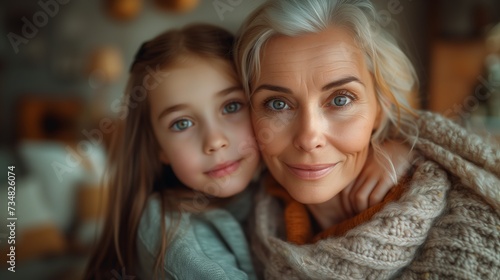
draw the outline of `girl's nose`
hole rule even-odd
[[[229,141],[225,134],[223,133],[221,129],[209,129],[211,130],[207,132],[203,146],[204,153],[207,154],[211,154],[221,149],[225,148],[229,146]]]

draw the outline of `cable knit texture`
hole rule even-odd
[[[277,199],[270,195],[262,187],[258,195],[255,216],[255,231],[252,237],[254,252],[264,268],[263,273],[266,279],[498,279],[500,272],[500,151],[480,137],[469,132],[447,119],[433,113],[423,112],[418,120],[419,134],[415,147],[424,157],[414,164],[414,172],[404,187],[405,191],[400,198],[387,204],[367,221],[349,230],[339,237],[328,237],[313,244],[297,245],[284,241],[286,229],[283,220],[284,211]]]

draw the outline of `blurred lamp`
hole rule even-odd
[[[117,20],[124,21],[130,20],[136,17],[139,13],[142,8],[142,0],[105,0],[105,9],[108,15]]]
[[[109,115],[109,106],[107,106],[109,95],[109,87],[112,83],[117,81],[120,77],[123,71],[123,63],[121,51],[113,46],[104,46],[96,49],[91,53],[87,67],[88,81],[90,86],[94,91],[90,101],[90,110],[87,115],[88,121],[92,122],[96,121],[104,116]]]
[[[496,53],[500,55],[500,23],[498,23],[490,29],[487,35],[486,42],[487,49],[489,53]]]
[[[157,7],[168,12],[172,12],[183,13],[193,10],[198,4],[200,0],[155,0],[155,3]]]
[[[91,53],[87,70],[89,77],[89,81],[91,86],[95,88],[104,85],[109,84],[117,80],[120,76],[123,70],[123,64],[122,55],[120,50],[114,47],[110,46],[104,46],[96,49]]]

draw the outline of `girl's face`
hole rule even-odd
[[[372,78],[366,67],[363,55],[350,34],[343,29],[337,27],[327,29],[320,33],[303,35],[296,37],[279,36],[270,40],[266,46],[262,55],[260,77],[252,83],[253,92],[251,96],[253,126],[265,163],[276,180],[299,202],[309,204],[322,203],[332,198],[352,182],[359,174],[365,162],[369,149],[369,143],[372,132],[378,125],[380,111],[375,94]]]
[[[165,70],[167,74],[163,74],[164,78],[158,86],[150,92],[149,99],[151,110],[151,120],[156,137],[161,149],[158,156],[163,163],[170,165],[180,181],[190,188],[218,197],[226,197],[234,195],[244,190],[251,180],[259,164],[259,154],[256,146],[250,121],[247,101],[238,81],[230,74],[233,70],[228,63],[214,59],[210,60],[190,57]]]

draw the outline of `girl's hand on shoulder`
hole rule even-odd
[[[362,170],[355,181],[340,193],[343,206],[346,211],[350,212],[351,216],[361,212],[381,202],[389,191],[398,183],[394,180],[401,178],[408,170],[414,152],[405,144],[392,141],[386,141],[380,147],[387,155],[391,159],[394,169],[385,158],[381,158],[381,163],[375,159],[374,151],[370,151],[365,164]]]

